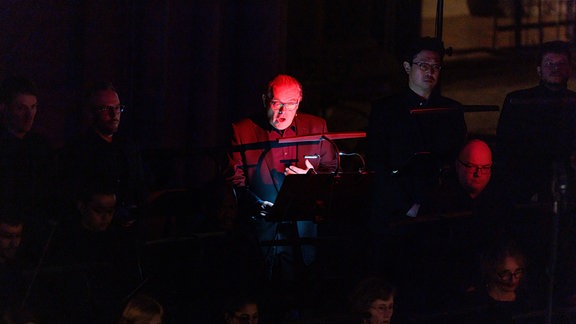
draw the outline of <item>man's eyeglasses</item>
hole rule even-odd
[[[542,64],[542,65],[547,68],[551,69],[555,68],[562,69],[568,67],[568,62],[563,61],[557,62],[547,61]]]
[[[259,316],[256,312],[256,314],[249,315],[251,314],[235,314],[234,317],[238,322],[242,324],[246,324],[257,323],[259,319]]]
[[[284,103],[281,102],[277,100],[272,100],[270,103],[271,108],[276,111],[281,110],[279,109],[284,108],[284,110],[291,111],[293,111],[297,109],[299,105],[299,101]]]
[[[478,165],[464,162],[459,159],[456,160],[465,167],[469,173],[474,173],[478,172],[480,174],[485,175],[490,173],[492,165]]]
[[[114,112],[114,113],[118,112],[122,113],[125,111],[126,107],[125,105],[120,105],[116,106],[99,106],[95,108],[97,112],[105,113],[103,112],[109,113]]]
[[[519,269],[514,272],[512,272],[508,270],[502,271],[497,273],[498,277],[502,280],[506,281],[510,281],[513,277],[515,279],[519,279],[523,276],[524,272],[524,269]]]
[[[442,65],[438,64],[428,64],[430,63],[420,62],[415,61],[411,63],[417,65],[420,69],[420,70],[424,72],[433,71],[439,71],[442,69]]]

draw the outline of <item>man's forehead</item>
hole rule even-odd
[[[295,84],[280,84],[282,85],[277,85],[273,87],[273,93],[275,98],[300,98],[301,93],[300,92],[300,88]]]
[[[423,50],[421,51],[414,57],[418,60],[422,60],[434,62],[440,62],[440,54],[434,51],[428,50]]]
[[[557,60],[566,60],[567,62],[568,58],[567,55],[562,53],[548,52],[549,53],[545,53],[542,57],[542,61]]]
[[[13,225],[5,223],[0,223],[0,231],[6,233],[17,233],[21,232],[23,228],[23,224],[19,224]]]
[[[96,105],[103,104],[115,104],[120,102],[119,99],[118,95],[115,91],[111,90],[104,90],[94,93],[91,99],[91,103]]]

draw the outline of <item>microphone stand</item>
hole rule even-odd
[[[547,304],[546,319],[545,323],[552,324],[553,304],[554,294],[555,276],[558,253],[558,242],[559,222],[567,207],[566,197],[567,185],[567,176],[566,171],[563,165],[557,162],[553,162],[553,169],[552,190],[554,198],[551,233],[550,256],[548,269],[549,273],[549,281],[547,295]]]

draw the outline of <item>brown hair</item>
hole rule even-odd
[[[153,317],[158,315],[162,317],[164,312],[162,305],[158,301],[151,297],[146,295],[136,295],[129,300],[123,311],[120,319],[119,324],[141,324],[148,323]]]

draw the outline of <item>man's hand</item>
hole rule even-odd
[[[284,173],[285,175],[296,174],[304,174],[308,173],[309,170],[314,170],[314,168],[312,164],[310,163],[308,159],[306,159],[305,162],[307,169],[303,169],[295,166],[291,166],[286,168]]]
[[[272,202],[266,201],[261,201],[260,203],[259,214],[261,217],[265,217],[269,214],[270,210],[274,205]]]

